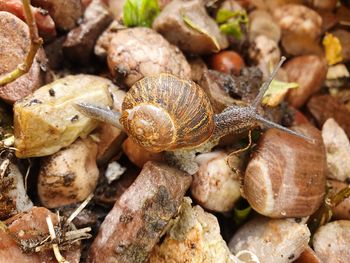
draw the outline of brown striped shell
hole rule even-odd
[[[157,152],[165,150],[172,150],[196,146],[206,141],[212,134],[215,126],[213,118],[214,114],[208,98],[202,89],[198,85],[191,81],[186,81],[169,74],[160,74],[158,75],[146,77],[134,84],[127,93],[123,102],[122,109],[122,114],[120,121],[129,135],[140,145],[151,151]]]

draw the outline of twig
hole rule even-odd
[[[335,194],[331,197],[330,197],[328,201],[326,198],[327,204],[328,204],[332,207],[335,207],[345,200],[345,199],[350,197],[350,186],[346,186],[340,190]]]
[[[29,174],[32,167],[32,163],[30,159],[28,159],[29,163],[29,165],[26,172],[24,180],[24,186],[26,192],[27,190],[27,183]]]
[[[307,223],[311,233],[315,233],[316,229],[330,221],[333,215],[332,208],[336,207],[338,205],[347,198],[349,198],[350,196],[350,186],[346,186],[334,194],[327,192],[323,203],[320,207],[314,214],[310,216]]]
[[[19,64],[15,70],[4,75],[0,80],[0,86],[4,85],[13,81],[24,74],[28,72],[32,64],[37,51],[41,46],[43,42],[42,38],[39,37],[37,28],[30,4],[30,0],[22,0],[25,17],[29,29],[30,39],[30,47],[26,57],[23,63]]]
[[[33,242],[29,243],[16,238],[16,240],[21,246],[24,251],[29,252],[42,252],[53,249],[55,257],[59,263],[69,263],[61,254],[60,250],[63,251],[69,249],[75,243],[79,241],[84,239],[88,239],[92,237],[92,235],[88,233],[92,230],[89,226],[81,229],[75,229],[74,225],[71,224],[71,222],[81,211],[88,203],[92,199],[93,195],[91,194],[71,215],[68,220],[63,220],[65,219],[61,217],[58,210],[56,214],[57,218],[57,223],[54,228],[51,217],[49,216],[46,217],[46,221],[48,226],[49,234],[50,235],[41,237],[39,241],[33,244]]]
[[[50,236],[50,235],[45,238],[39,243],[35,245],[35,250],[33,251],[38,252],[40,252],[44,250],[44,248],[48,247],[47,246],[47,242],[49,242]]]
[[[70,215],[66,222],[66,224],[70,224],[74,219],[86,206],[91,200],[93,198],[93,194],[90,194],[80,206]]]
[[[91,237],[91,235],[87,233],[91,231],[91,229],[90,227],[86,227],[81,229],[66,232],[65,235],[66,242],[67,241],[73,240],[76,241],[82,239],[83,239]]]
[[[53,247],[54,254],[56,258],[59,263],[69,263],[68,261],[64,259],[64,258],[61,254],[59,250],[58,244],[57,243],[53,243],[55,244],[52,244],[52,249]],[[56,238],[56,236],[52,221],[50,216],[49,215],[46,219],[46,220],[48,227],[51,239],[51,241],[54,241]]]

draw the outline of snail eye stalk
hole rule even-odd
[[[75,103],[74,105],[77,110],[86,116],[90,118],[98,120],[102,122],[106,122],[122,130],[124,130],[124,128],[119,121],[121,115],[119,112],[115,112],[107,108],[100,107],[92,104],[84,103]]]
[[[271,83],[275,77],[278,71],[281,67],[284,62],[285,62],[286,58],[287,57],[282,56],[279,62],[273,70],[273,71],[269,77],[263,84],[261,87],[257,96],[254,100],[251,105],[254,109],[257,109],[258,106],[261,105],[264,95],[268,89]]]

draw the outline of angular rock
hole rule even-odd
[[[109,12],[106,6],[99,0],[93,0],[91,4],[87,8],[85,11],[82,23],[80,25],[69,32],[65,41],[63,44],[63,52],[72,62],[83,65],[89,62],[93,53],[94,46],[97,39],[100,35],[107,27],[112,21],[112,16]]]
[[[154,263],[173,262],[171,263],[196,262],[210,262],[231,263],[236,262],[231,258],[231,254],[228,249],[227,245],[220,234],[220,228],[216,217],[211,214],[206,212],[199,206],[191,207],[191,201],[189,198],[185,198],[183,203],[181,206],[180,215],[175,219],[175,223],[167,232],[163,241],[155,247],[155,248],[152,252],[149,262]]]
[[[98,234],[90,248],[89,254],[87,262],[101,263],[120,262],[142,262],[146,261],[151,251],[162,235],[172,217],[176,215],[181,204],[183,197],[191,182],[191,177],[187,174],[178,170],[163,164],[152,162],[148,162],[144,167],[140,174],[134,182],[123,194],[117,201],[112,209],[105,219],[101,226]]]
[[[256,63],[259,68],[263,73],[265,80],[271,74],[270,71],[271,65],[276,65],[279,61],[281,56],[281,52],[277,43],[266,36],[260,35],[255,38],[252,42],[248,52],[249,52],[249,57]]]
[[[209,70],[204,70],[200,80],[199,79],[199,84],[203,89],[209,98],[210,101],[215,113],[220,113],[226,108],[235,104],[238,101],[231,97],[225,89],[225,86],[229,86],[232,82],[232,77],[227,74],[215,71]]]
[[[18,157],[23,158],[34,156],[43,156],[50,155],[69,145],[79,137],[84,137],[97,127],[98,122],[87,117],[82,114],[72,105],[77,102],[88,102],[105,107],[112,105],[112,100],[108,90],[113,85],[110,80],[95,76],[80,74],[82,75],[68,76],[58,80],[40,88],[33,93],[14,105],[14,126],[16,154]]]

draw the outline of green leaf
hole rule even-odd
[[[263,104],[265,104],[272,107],[276,106],[281,102],[288,91],[290,89],[298,88],[300,84],[292,82],[289,83],[276,80],[272,80],[272,81],[268,89],[264,95]]]
[[[205,29],[202,28],[190,19],[187,15],[183,13],[182,15],[183,21],[184,21],[186,25],[195,30],[205,35],[210,38],[214,45],[215,45],[216,51],[218,51],[220,50],[220,46],[216,38],[208,33]]]
[[[225,9],[220,9],[217,13],[216,17],[216,21],[219,25],[221,32],[239,39],[241,38],[243,34],[241,29],[241,25],[243,24],[247,24],[248,22],[248,16],[245,10],[233,11]]]
[[[220,9],[217,13],[216,18],[216,22],[220,24],[223,23],[224,23],[229,19],[233,17],[233,12],[229,10],[225,9]]]
[[[132,0],[126,0],[123,7],[123,21],[126,26],[129,26],[137,23],[137,15],[138,11]]]
[[[123,7],[123,21],[125,26],[131,27],[142,26],[147,27],[151,27],[155,17],[159,14],[160,10],[157,0],[126,0],[126,1]]]
[[[232,21],[234,22],[230,22],[220,25],[220,27],[219,27],[221,31],[222,32],[226,34],[234,37],[238,39],[240,39],[242,36],[242,32],[240,26],[240,24],[236,21]]]
[[[246,219],[250,213],[251,211],[251,207],[249,206],[247,207],[242,209],[234,208],[234,213],[233,218],[236,225],[241,225]]]
[[[229,19],[234,18],[239,22],[237,23],[248,23],[248,16],[245,10],[233,11],[232,11],[225,9],[220,9],[217,13],[216,18],[216,22],[220,24],[223,23],[227,22]]]

